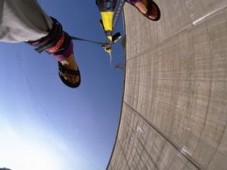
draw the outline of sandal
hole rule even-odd
[[[78,87],[79,86],[81,82],[81,78],[79,69],[77,70],[73,70],[65,68],[63,64],[60,62],[58,62],[58,72],[59,76],[63,83],[69,87],[74,88]],[[79,80],[77,82],[73,83],[70,82],[66,80],[64,76],[63,75],[65,74],[76,76],[80,77],[79,78]]]
[[[147,18],[150,20],[154,21],[158,21],[160,19],[161,15],[160,9],[159,8],[157,4],[152,0],[145,0],[147,1],[147,5],[146,6],[143,2],[143,0],[140,0],[136,2],[131,1],[132,0],[130,0],[125,1],[127,2],[131,5],[133,6],[142,14]],[[144,4],[147,9],[147,12],[145,13],[141,12],[141,11],[136,5],[135,7],[135,3],[139,2],[140,2]],[[150,18],[151,17],[153,18]]]

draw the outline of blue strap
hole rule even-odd
[[[122,12],[125,1],[126,0],[118,0],[117,7],[115,8],[113,22],[113,32],[114,30],[114,29],[120,16],[121,12]]]

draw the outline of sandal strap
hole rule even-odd
[[[116,2],[118,1],[112,0],[103,0],[105,1],[101,0],[96,0],[96,4],[100,11],[104,12],[107,11],[114,11],[116,6]]]
[[[58,73],[60,78],[65,85],[72,88],[75,88],[79,86],[81,82],[81,78],[79,69],[77,70],[72,70],[64,68],[62,64],[59,62],[58,63],[59,67],[59,71]],[[63,75],[62,77],[62,74],[66,74],[65,73],[77,76],[79,76],[79,80],[75,83],[72,83],[65,79]]]
[[[154,0],[149,0],[146,2],[148,2],[147,6],[147,10],[146,15],[148,15],[154,10],[153,1]]]
[[[65,68],[60,62],[58,62],[59,70],[60,73],[65,74],[78,75],[79,75],[80,71],[79,73],[79,70],[73,70]]]

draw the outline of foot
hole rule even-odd
[[[145,16],[151,20],[156,21],[158,21],[160,18],[160,10],[156,3],[152,0],[139,0],[141,1],[134,2],[134,3],[129,1],[129,3],[130,3],[134,6]]]
[[[61,63],[64,67],[65,68],[70,70],[74,70],[77,71],[79,69],[76,63],[74,58],[74,54],[72,53],[69,57],[59,62],[61,62]],[[74,84],[80,81],[80,79],[79,75],[76,76],[71,74],[63,73],[60,72],[60,73],[64,78],[67,81],[72,84]]]
[[[140,11],[142,13],[145,15],[147,14],[148,10],[146,6],[148,5],[145,6],[144,2],[140,1],[138,2],[137,2],[134,4]],[[156,17],[150,14],[147,15],[150,19],[154,20],[155,18]]]

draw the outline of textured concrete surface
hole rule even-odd
[[[227,0],[155,0],[160,7],[162,12],[162,19],[158,22],[150,22],[131,6],[126,4],[124,8],[125,16],[126,36],[126,65],[125,86],[122,107],[122,113],[115,145],[107,169],[112,170],[151,170],[155,169],[162,170],[192,170],[196,169],[223,170],[227,170],[227,53]]]

